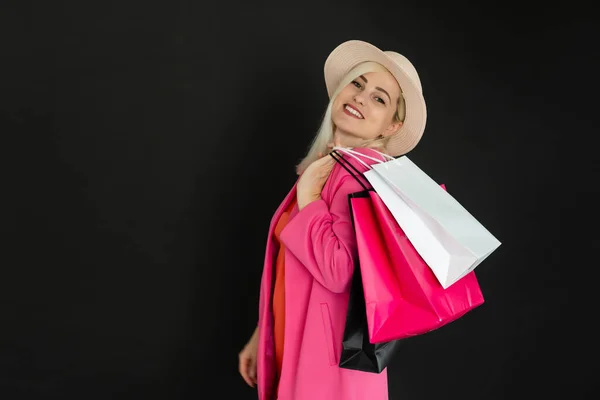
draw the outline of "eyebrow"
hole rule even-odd
[[[382,92],[387,95],[388,98],[391,103],[391,97],[387,91],[380,87],[375,87],[375,89]],[[360,78],[366,83],[368,83],[368,80],[362,75],[360,75]]]

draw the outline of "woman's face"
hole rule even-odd
[[[342,90],[334,101],[332,108],[332,119],[335,126],[336,140],[344,146],[357,147],[365,140],[371,140],[381,136],[385,137],[394,134],[400,127],[402,123],[395,120],[394,116],[397,110],[400,93],[400,88],[393,75],[387,72],[371,72],[360,76],[350,83]]]

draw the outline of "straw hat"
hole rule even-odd
[[[356,40],[351,40],[341,44],[332,51],[325,62],[324,71],[326,86],[330,98],[345,75],[358,64],[368,61],[376,62],[384,66],[398,81],[405,102],[406,112],[403,124],[399,130],[390,138],[386,149],[389,154],[396,157],[407,153],[417,145],[423,134],[426,123],[426,106],[418,73],[410,61],[400,54],[392,51],[383,51],[367,42]]]

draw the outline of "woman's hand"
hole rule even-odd
[[[300,210],[310,203],[321,198],[321,192],[336,162],[331,156],[327,155],[323,156],[320,152],[319,156],[320,158],[310,164],[302,174],[297,185],[297,201],[299,210]]]
[[[256,385],[257,369],[257,361],[258,339],[258,326],[248,342],[239,354],[239,371],[243,378],[250,387],[254,387]]]

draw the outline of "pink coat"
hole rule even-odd
[[[299,214],[297,207],[292,211],[288,224],[281,233],[281,239],[286,247],[285,260],[285,332],[284,355],[278,397],[273,396],[272,384],[275,373],[275,356],[273,338],[273,322],[271,296],[273,284],[273,270],[278,248],[274,238],[274,229],[280,216],[296,195],[296,184],[274,214],[269,230],[264,267],[260,289],[257,382],[259,400],[388,400],[387,370],[379,374],[344,369],[338,367],[348,304],[350,284],[356,255],[356,245],[349,211],[348,194],[364,190],[344,168],[336,163],[322,191],[322,199],[308,204]],[[361,172],[367,169],[352,158],[345,156]],[[375,152],[365,149],[355,149],[376,158]]]

